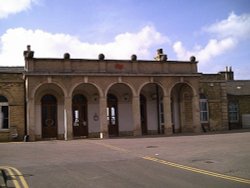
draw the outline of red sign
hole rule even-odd
[[[122,64],[115,64],[115,69],[121,70],[124,69],[124,65]]]

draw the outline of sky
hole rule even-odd
[[[97,59],[100,53],[105,54],[105,59],[130,59],[132,54],[136,54],[139,60],[153,60],[157,50],[161,47],[170,60],[188,61],[191,56],[195,56],[198,61],[198,71],[204,73],[217,73],[225,70],[226,66],[231,66],[235,74],[235,79],[243,80],[250,79],[250,0],[104,0],[0,0],[0,66],[24,66],[23,52],[27,45],[31,45],[32,50],[35,51],[35,57],[62,58],[64,53],[69,52],[72,58]]]

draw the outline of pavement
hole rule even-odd
[[[153,137],[101,139],[87,139],[64,141],[19,142],[5,143],[0,143],[0,169],[4,167],[11,169],[15,173],[11,175],[7,172],[9,178],[7,182],[7,187],[17,187],[13,182],[14,178],[23,188],[33,187],[37,188],[48,187],[112,187],[116,188],[131,187],[183,187],[187,188],[204,187],[250,187],[250,132],[246,131],[229,132],[224,133],[193,135],[178,135],[167,137]]]

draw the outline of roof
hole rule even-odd
[[[12,66],[7,67],[9,66],[0,66],[0,73],[23,73],[24,71],[24,66],[14,66],[16,67]]]
[[[227,84],[227,93],[231,95],[250,95],[250,80],[235,80],[233,81],[228,81]]]

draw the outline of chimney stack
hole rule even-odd
[[[157,61],[167,61],[167,55],[163,53],[163,48],[162,50],[161,48],[157,50],[157,53],[155,58],[153,58]]]
[[[225,80],[234,80],[234,73],[231,66],[230,67],[226,66],[226,70],[219,73],[223,76],[224,81]]]
[[[29,45],[27,45],[27,50],[23,52],[24,58],[27,59],[32,59],[34,56],[34,51],[31,51],[31,46]]]

